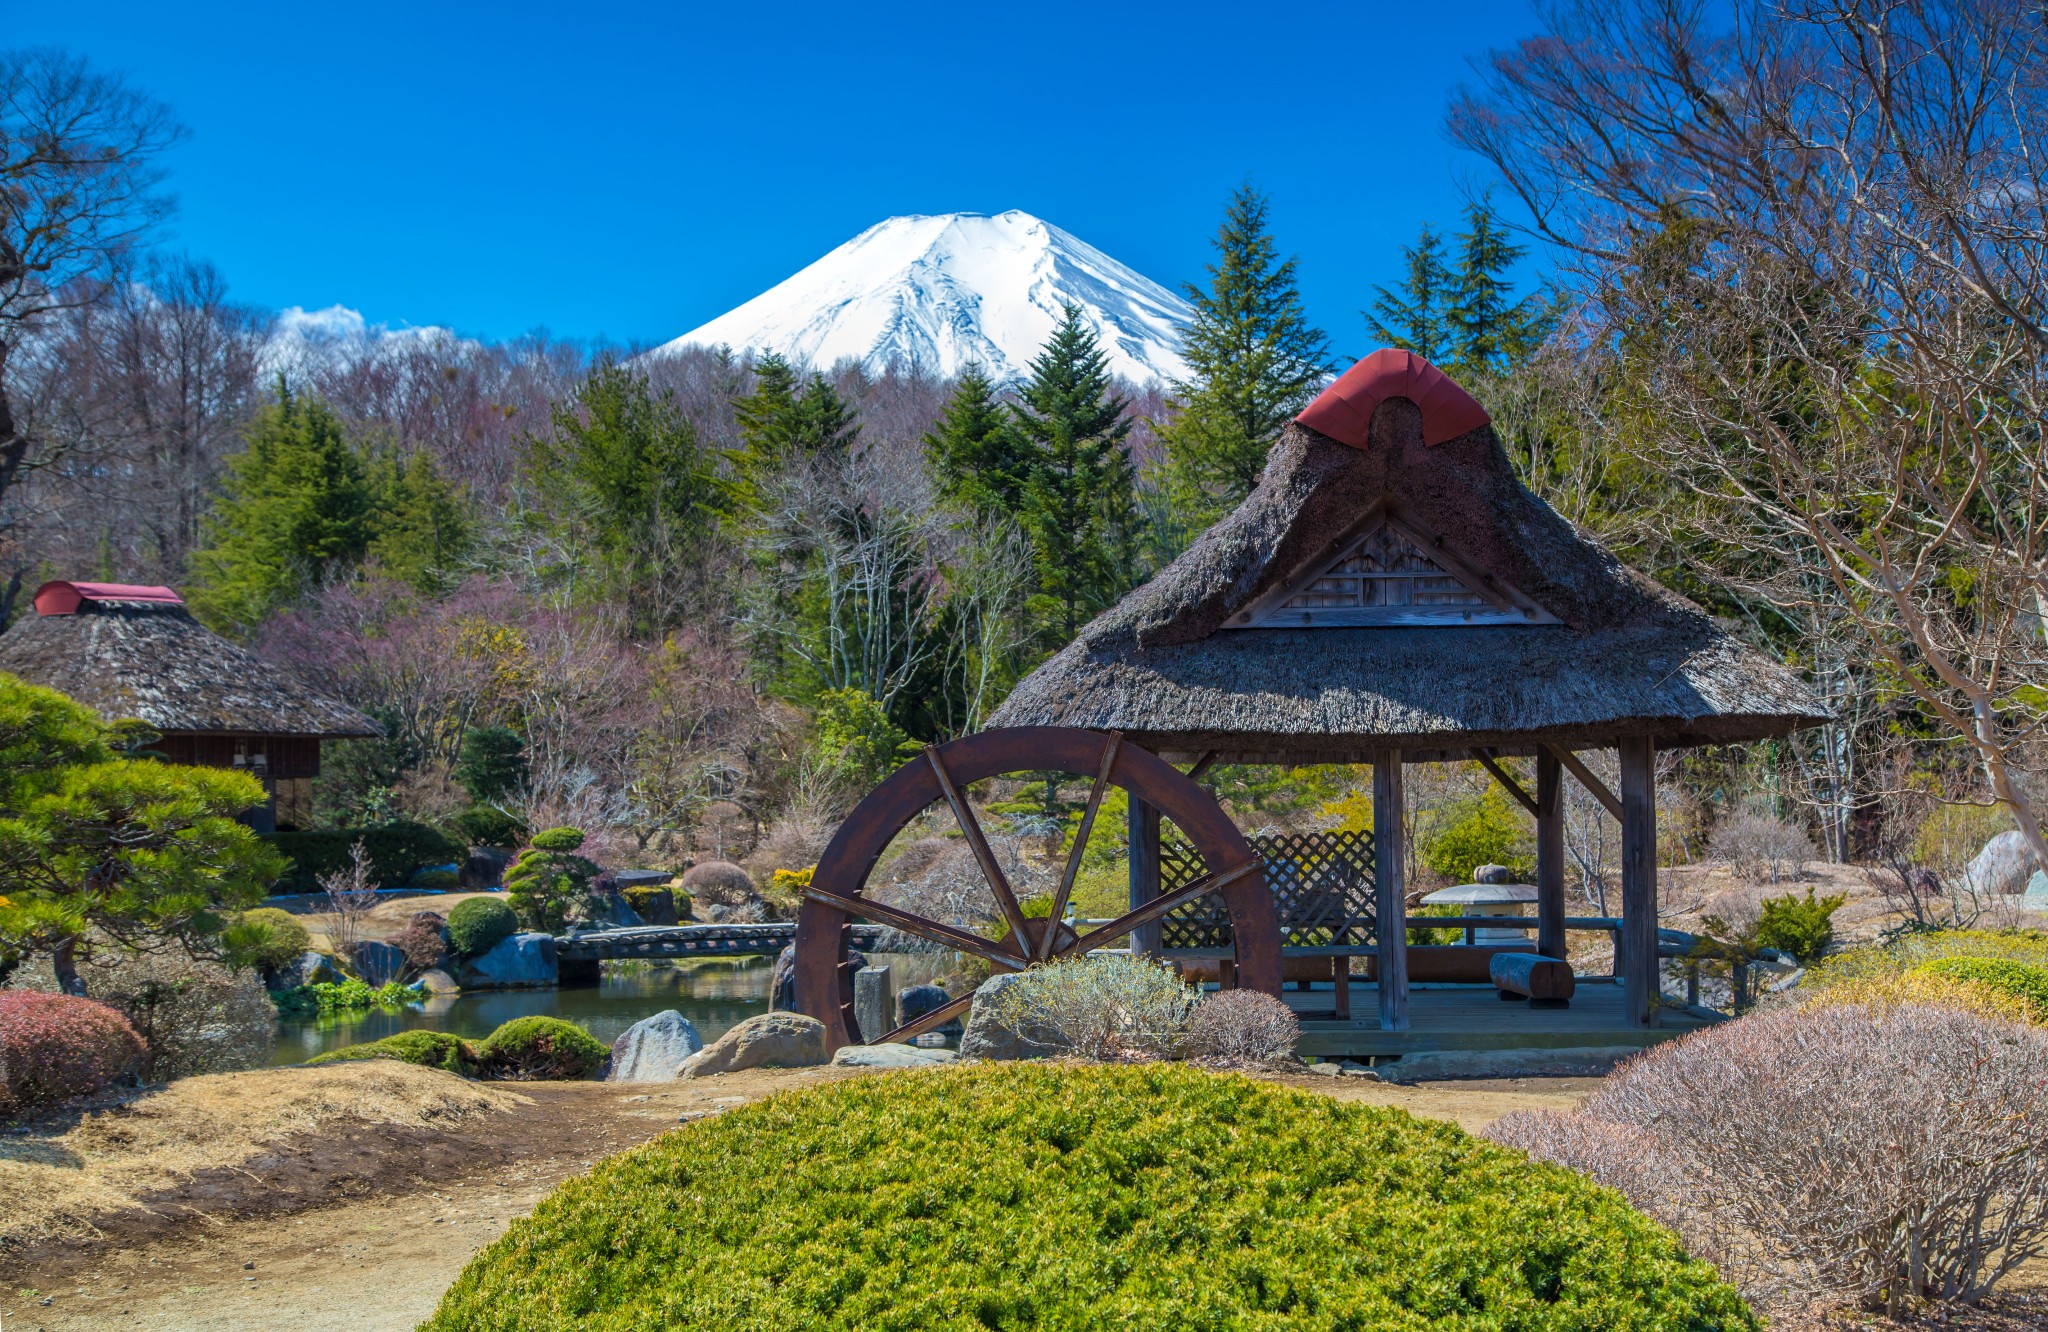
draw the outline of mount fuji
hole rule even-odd
[[[671,354],[691,346],[774,352],[822,370],[850,358],[874,374],[894,367],[949,378],[974,362],[997,384],[1020,382],[1070,303],[1098,338],[1111,372],[1139,384],[1190,377],[1178,346],[1194,311],[1183,298],[1050,223],[1015,209],[1001,214],[957,213],[894,217],[878,223],[769,290],[649,354]]]

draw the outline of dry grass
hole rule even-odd
[[[445,917],[458,903],[471,897],[487,896],[505,900],[503,893],[463,892],[446,893],[381,900],[363,917],[362,938],[380,940],[399,933],[417,912],[434,911]],[[293,911],[293,915],[313,935],[311,947],[319,952],[336,952],[331,927],[335,918],[329,913],[315,910]]]
[[[0,1135],[0,1250],[53,1238],[90,1235],[93,1217],[146,1205],[146,1199],[206,1171],[237,1166],[274,1144],[346,1121],[356,1125],[441,1129],[464,1125],[502,1109],[527,1103],[527,1098],[506,1090],[471,1083],[446,1073],[387,1060],[346,1067],[271,1069],[188,1078],[120,1105]]]

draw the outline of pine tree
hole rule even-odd
[[[1506,371],[1535,350],[1549,332],[1554,319],[1536,296],[1513,300],[1513,286],[1506,273],[1525,255],[1527,247],[1513,244],[1486,197],[1467,206],[1467,230],[1458,235],[1458,265],[1445,318],[1449,333],[1449,367],[1456,373],[1498,374]]]
[[[458,490],[443,478],[427,453],[419,450],[403,463],[387,453],[372,467],[373,532],[367,553],[384,571],[426,594],[446,593],[459,580],[460,566],[473,548],[474,536],[468,508]]]
[[[1030,448],[1015,429],[1009,412],[997,401],[993,384],[977,364],[965,367],[938,424],[923,437],[928,466],[942,495],[982,516],[1019,514],[1031,466]]]
[[[1396,292],[1379,286],[1371,311],[1363,312],[1373,336],[1385,345],[1408,350],[1433,363],[1439,363],[1452,350],[1452,332],[1448,313],[1455,299],[1456,276],[1445,261],[1442,238],[1425,223],[1415,245],[1402,249],[1408,272]]]
[[[1125,415],[1127,400],[1115,394],[1105,355],[1075,306],[1066,306],[1061,324],[1031,366],[1031,377],[1012,409],[1013,421],[1033,460],[1022,498],[1021,522],[1032,544],[1044,627],[1058,633],[1061,644],[1072,639],[1082,620],[1110,604],[1136,581],[1135,472],[1122,444],[1132,425]]]
[[[827,378],[815,372],[803,383],[785,358],[769,352],[754,364],[754,392],[735,400],[734,407],[743,447],[732,455],[747,507],[758,508],[765,490],[771,481],[802,461],[842,459],[853,452],[860,430],[856,415]]]
[[[566,553],[564,571],[574,579],[580,570],[568,566],[588,552],[599,576],[594,593],[625,598],[652,628],[697,590],[692,571],[700,565],[704,544],[732,503],[731,488],[718,476],[713,452],[705,447],[669,391],[654,392],[647,377],[607,357],[600,360],[571,399],[554,405],[549,435],[530,440],[529,470],[534,517]]]
[[[372,497],[362,457],[345,437],[339,421],[323,402],[299,398],[280,379],[277,402],[263,409],[249,430],[247,449],[228,460],[223,488],[204,527],[201,547],[194,553],[190,600],[195,613],[217,628],[246,635],[322,575],[354,567],[365,557],[372,534]]]
[[[1219,262],[1207,266],[1211,287],[1185,286],[1197,315],[1183,342],[1183,354],[1194,373],[1188,381],[1174,384],[1174,412],[1157,432],[1167,451],[1170,488],[1177,498],[1200,509],[1199,522],[1235,505],[1256,484],[1275,438],[1319,390],[1330,366],[1326,335],[1308,322],[1296,284],[1296,259],[1281,261],[1267,228],[1268,199],[1246,184],[1233,194],[1215,241]]]

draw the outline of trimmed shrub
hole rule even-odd
[[[1983,987],[2017,1001],[2030,1021],[2048,1025],[2048,968],[2010,959],[1974,957],[1947,957],[1924,963],[1910,974],[1932,976],[1945,980]]]
[[[676,925],[680,919],[674,894],[667,887],[649,886],[636,886],[623,889],[622,893],[628,904],[641,919],[651,925]]]
[[[1804,898],[1792,895],[1767,898],[1761,903],[1753,938],[1758,947],[1775,949],[1788,953],[1802,963],[1811,961],[1825,951],[1835,941],[1831,917],[1847,900],[1845,895],[1831,895],[1825,899],[1816,898],[1815,890],[1809,887]]]
[[[534,849],[552,852],[574,852],[584,843],[585,835],[581,829],[565,826],[547,829],[534,835],[530,843]]]
[[[490,805],[475,805],[459,811],[446,820],[452,832],[472,846],[486,846],[510,849],[525,840],[527,829],[525,823],[515,815]]]
[[[277,893],[316,893],[321,891],[321,877],[350,870],[354,845],[363,842],[375,887],[404,886],[420,867],[462,861],[467,851],[442,833],[423,824],[403,821],[363,828],[265,834],[262,838],[292,862],[275,887]]]
[[[484,1077],[495,1080],[529,1081],[542,1080],[572,1080],[586,1077],[601,1067],[609,1055],[609,1048],[572,1023],[546,1016],[531,1016],[507,1021],[475,1048]]]
[[[478,1061],[474,1050],[465,1042],[450,1033],[420,1029],[395,1034],[375,1041],[347,1047],[320,1055],[308,1061],[309,1066],[383,1058],[436,1068],[468,1078],[478,1075]]]
[[[1183,1049],[1188,1058],[1218,1065],[1252,1067],[1292,1056],[1301,1031],[1298,1018],[1284,1001],[1254,990],[1236,989],[1209,994],[1195,1005],[1184,1034]]]
[[[432,1332],[507,1332],[572,1325],[595,1332],[655,1327],[840,1328],[1453,1328],[1752,1329],[1758,1324],[1708,1265],[1688,1259],[1671,1233],[1574,1175],[1487,1145],[1449,1124],[1185,1067],[1064,1068],[1013,1064],[956,1067],[899,1078],[861,1078],[757,1101],[607,1160],[560,1188],[470,1263],[424,1328]]]
[[[753,901],[759,896],[751,878],[743,868],[730,862],[710,861],[692,867],[683,874],[682,884],[695,901],[709,905],[732,907]]]
[[[519,854],[503,876],[509,902],[523,924],[530,929],[559,934],[573,913],[587,919],[598,915],[592,889],[602,872],[595,862],[573,853],[583,844],[584,834],[574,827],[558,827],[537,834],[530,846]]]
[[[146,1053],[141,1039],[123,1015],[107,1005],[83,998],[31,991],[0,991],[0,1114],[15,1115],[95,1092],[140,1066]]]
[[[289,912],[276,907],[258,907],[242,913],[224,933],[224,942],[236,959],[265,972],[273,972],[294,962],[311,947],[311,936],[303,924]]]
[[[443,867],[421,870],[414,875],[409,886],[418,889],[445,891],[458,889],[461,885],[460,875],[459,871]]]
[[[518,931],[518,918],[508,905],[493,897],[474,897],[458,903],[448,915],[446,928],[450,949],[460,956],[471,957],[481,955]]]
[[[1820,1298],[1896,1312],[1921,1299],[1977,1301],[2048,1237],[2048,1173],[2032,1166],[2048,1156],[2048,1029],[1944,1005],[1905,1001],[1885,1004],[1828,1003],[1766,1011],[1664,1044],[1622,1066],[1574,1113],[1513,1113],[1489,1127],[1488,1137],[1586,1172],[1677,1230],[1691,1251],[1718,1263],[1752,1298],[1773,1302]]]
[[[1102,954],[1066,959],[1033,968],[989,998],[993,1018],[1001,1027],[1033,1035],[1028,1039],[1046,1044],[1047,1052],[1098,1060],[1129,1058],[1169,1058],[1178,1054],[1199,992],[1181,982],[1174,972],[1149,960],[1125,955]]]

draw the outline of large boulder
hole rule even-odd
[[[352,960],[356,974],[370,986],[380,986],[398,979],[407,967],[406,953],[400,948],[385,941],[364,940],[356,943],[352,950]]]
[[[614,888],[609,890],[600,889],[589,897],[589,906],[592,914],[582,925],[589,929],[632,928],[647,924],[633,908],[621,892]]]
[[[331,955],[309,949],[293,961],[278,969],[273,987],[280,990],[320,983],[336,983],[344,978]]]
[[[676,1010],[667,1010],[632,1025],[613,1042],[605,1080],[615,1082],[663,1082],[677,1079],[682,1062],[703,1049],[702,1041],[692,1023]]]
[[[838,1066],[877,1068],[897,1068],[924,1067],[955,1060],[957,1056],[954,1051],[938,1048],[922,1048],[894,1042],[880,1045],[851,1045],[843,1047],[833,1055],[831,1062]]]
[[[2017,831],[2008,831],[1990,838],[1963,873],[1969,887],[1981,895],[2017,895],[2025,892],[2031,877],[2039,868],[2023,834]]]
[[[556,945],[553,935],[525,931],[505,938],[485,952],[463,962],[456,977],[463,989],[494,989],[556,986],[558,979]]]
[[[1020,973],[998,973],[977,988],[959,1049],[959,1057],[969,1059],[1020,1060],[1044,1057],[1057,1048],[1057,1039],[1052,1033],[1035,1027],[1013,1028],[997,1017],[995,997],[1024,978]]]
[[[777,957],[771,977],[770,1011],[795,1011],[795,943],[786,946]],[[846,958],[855,970],[866,967],[869,962],[860,950],[847,948]]]
[[[826,1063],[824,1025],[812,1017],[786,1012],[771,1012],[750,1018],[726,1032],[719,1040],[687,1059],[681,1066],[680,1077],[696,1078],[760,1067],[807,1067]]]
[[[939,985],[926,983],[907,987],[897,994],[895,1025],[901,1027],[951,1002],[951,997]],[[960,1018],[956,1017],[932,1030],[934,1033],[949,1040],[958,1040],[963,1034],[963,1024]]]
[[[445,968],[433,968],[421,973],[416,982],[427,994],[453,994],[459,991],[460,986],[453,974]]]
[[[512,858],[510,851],[495,847],[477,847],[472,849],[458,872],[459,886],[466,891],[485,891],[498,889],[502,884],[504,872]]]

